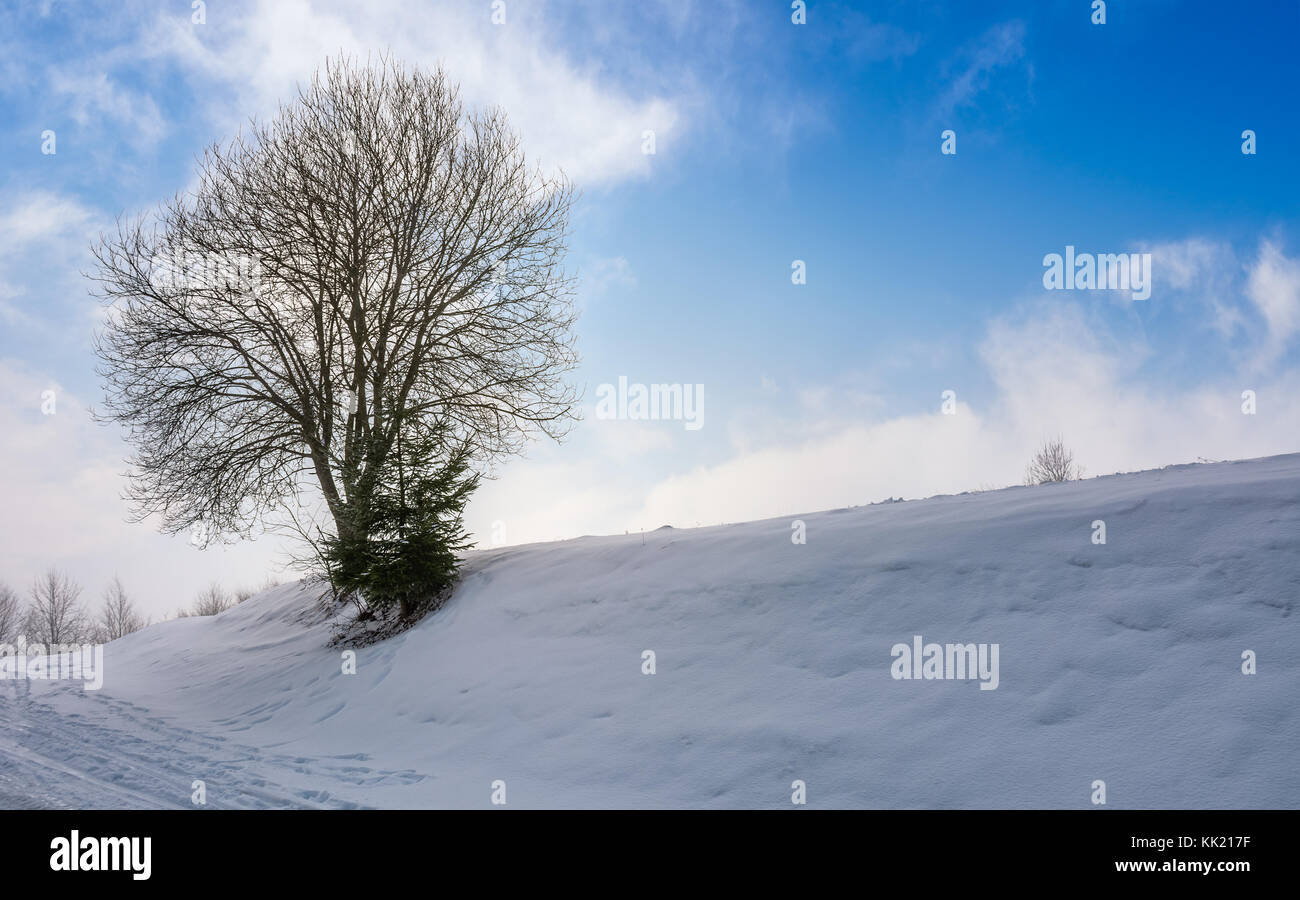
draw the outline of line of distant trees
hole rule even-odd
[[[92,610],[82,599],[83,587],[64,572],[52,567],[35,580],[25,598],[7,584],[0,583],[0,643],[13,643],[22,634],[28,642],[46,645],[65,644],[106,643],[139,630],[150,624],[150,619],[144,616],[117,576],[105,588],[99,608]],[[198,594],[190,607],[176,612],[175,618],[215,615],[243,602],[257,592],[251,588],[241,588],[229,593],[219,584],[213,583]],[[269,580],[262,590],[276,585]]]

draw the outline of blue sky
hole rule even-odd
[[[49,564],[74,571],[92,598],[115,570],[156,616],[186,604],[206,582],[258,583],[283,557],[275,541],[201,551],[126,522],[120,491],[125,444],[85,414],[100,397],[90,342],[101,313],[83,277],[90,240],[119,214],[148,209],[191,183],[195,153],[276,107],[329,54],[389,51],[415,64],[444,64],[472,104],[501,104],[541,165],[563,167],[581,187],[571,251],[583,314],[578,327],[587,418],[563,445],[537,444],[479,492],[469,522],[486,544],[723,522],[1016,483],[1036,442],[1061,433],[1091,473],[1300,450],[1300,175],[1297,171],[1300,3],[1111,2],[1097,26],[1088,0],[1014,3],[809,3],[801,26],[785,2],[544,3],[507,0],[505,24],[493,24],[490,1],[354,4],[289,0],[261,3],[209,2],[198,25],[188,3],[25,3],[0,6],[0,192],[0,442],[11,514],[0,538],[0,579],[20,587]],[[1069,245],[1090,253],[1152,253],[1153,294],[1043,290],[1043,257]],[[704,426],[595,418],[595,390],[623,376],[636,383],[704,384]],[[1241,391],[1257,391],[1257,414],[1241,414]],[[957,155],[939,152],[944,129],[956,132]],[[941,414],[942,391],[956,392],[957,415]],[[791,284],[793,260],[805,261],[807,284]],[[42,414],[42,391],[54,389],[58,412]],[[1241,153],[1244,129],[1256,132],[1257,154]],[[41,153],[45,130],[55,131],[56,153]],[[641,152],[644,131],[655,132],[655,154]]]

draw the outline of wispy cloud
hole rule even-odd
[[[896,25],[872,20],[869,16],[857,11],[850,11],[846,16],[844,27],[846,50],[850,56],[867,62],[898,61],[915,54],[921,45],[920,34],[909,32]]]
[[[0,257],[13,255],[26,250],[33,245],[66,239],[81,240],[89,234],[94,212],[74,197],[49,191],[38,190],[21,194],[12,199],[8,206],[0,210]]]
[[[1026,25],[1018,19],[992,27],[971,44],[963,49],[949,66],[949,71],[953,73],[936,103],[936,115],[941,118],[949,116],[960,108],[973,105],[978,96],[988,90],[997,74],[1021,61],[1025,55]]]
[[[1247,286],[1247,296],[1267,324],[1268,340],[1260,361],[1261,365],[1270,363],[1283,353],[1300,330],[1300,260],[1286,257],[1274,242],[1266,239],[1260,245],[1258,256],[1250,271]]]
[[[168,124],[154,99],[146,92],[125,87],[104,71],[90,71],[99,64],[91,60],[84,71],[69,72],[64,65],[50,67],[48,83],[53,95],[65,105],[71,117],[79,126],[99,128],[109,125],[128,142],[139,148],[151,147],[167,134]]]
[[[596,259],[582,268],[580,274],[580,283],[583,296],[589,300],[599,298],[606,294],[619,288],[626,288],[636,284],[636,279],[628,260],[622,256]]]
[[[1226,339],[1241,336],[1249,341],[1246,350],[1255,369],[1267,368],[1290,349],[1300,331],[1300,260],[1286,255],[1277,238],[1261,238],[1253,257],[1243,259],[1227,242],[1200,237],[1183,240],[1146,245],[1145,249],[1152,254],[1152,267],[1157,290],[1165,289],[1194,298],[1209,310],[1211,327]]]

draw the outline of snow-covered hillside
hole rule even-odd
[[[488,807],[494,781],[505,781],[507,807],[791,807],[792,781],[804,781],[809,807],[1089,807],[1095,779],[1105,781],[1108,807],[1300,807],[1300,618],[1300,454],[1254,461],[1183,467],[1065,484],[852,508],[745,524],[578,540],[473,553],[450,605],[398,638],[357,651],[357,674],[342,675],[341,651],[325,647],[330,627],[300,621],[312,598],[293,585],[269,591],[218,617],[165,622],[107,646],[105,687],[94,693],[70,683],[0,682],[0,806],[191,806],[192,782],[205,781],[209,807],[305,806]],[[999,645],[998,687],[982,691],[978,680],[898,680],[891,676],[891,647],[930,641]],[[1246,650],[1257,654],[1258,674],[1241,672]],[[796,517],[806,525],[806,544],[791,542]],[[1107,543],[1094,544],[1095,520],[1105,521]],[[646,650],[655,653],[655,674],[642,674]]]

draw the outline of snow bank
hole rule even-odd
[[[271,590],[218,617],[165,622],[107,646],[102,691],[55,683],[0,684],[0,802],[7,805],[190,806],[194,779],[205,781],[207,806],[489,807],[493,781],[505,781],[508,807],[790,807],[793,781],[805,781],[809,807],[1089,807],[1095,779],[1105,781],[1108,807],[1300,807],[1298,620],[1292,616],[1300,585],[1300,454],[1238,463],[1190,466],[1055,485],[844,509],[737,525],[593,538],[472,553],[450,604],[399,638],[356,651],[356,675],[343,674],[341,651],[325,647],[329,626],[301,624],[312,597],[295,584]],[[927,642],[998,645],[997,689],[981,691],[979,680],[894,679],[892,648],[919,635]],[[1258,674],[1242,674],[1242,653],[1257,654]],[[655,653],[655,675],[643,674],[643,651]],[[792,542],[795,518],[806,527],[806,544]],[[1095,520],[1105,521],[1107,543],[1094,544]]]

